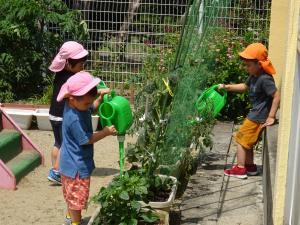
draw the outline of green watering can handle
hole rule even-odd
[[[105,96],[104,94],[104,100],[102,104],[100,105],[99,116],[105,120],[106,120],[107,126],[111,126],[113,125],[111,121],[111,120],[114,116],[115,114],[115,110],[111,104],[109,102],[108,97],[109,97],[107,93]],[[105,113],[110,112],[107,114]],[[106,109],[104,108],[105,106],[106,108]],[[110,110],[108,111],[105,110]],[[110,108],[107,108],[108,107]]]
[[[105,94],[103,97],[103,103],[110,104],[107,102],[111,101],[111,99],[115,97],[116,93],[113,89],[110,94]],[[111,118],[114,116],[115,112],[112,106],[113,111],[111,117],[107,118],[104,117],[106,119],[107,123],[108,126],[112,126],[113,125],[111,121]],[[101,116],[103,117],[103,115]]]
[[[97,90],[106,89],[108,88],[104,82],[103,81],[99,81],[101,82],[96,86],[97,88]],[[101,95],[99,94],[96,96],[98,97]]]
[[[103,97],[103,103],[105,103],[109,101],[109,94],[105,94]]]
[[[112,120],[107,119],[107,126],[112,126],[113,125],[111,121]]]
[[[213,86],[216,91],[222,95],[223,95],[223,96],[226,100],[227,96],[227,91],[224,89],[218,90],[219,85],[215,85]]]

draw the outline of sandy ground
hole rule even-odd
[[[18,188],[16,191],[0,190],[0,225],[58,225],[63,224],[66,206],[62,194],[61,186],[55,186],[47,180],[48,171],[51,166],[51,160],[50,155],[53,144],[53,137],[52,132],[35,130],[26,131],[26,132],[34,143],[44,152],[45,160],[45,165],[37,168],[21,180],[17,186]],[[91,182],[90,197],[97,193],[102,186],[106,186],[111,180],[114,174],[119,173],[118,160],[118,145],[116,137],[108,137],[95,144],[95,152],[94,156],[96,167],[93,173]],[[90,205],[87,211],[83,211],[83,217],[85,222],[88,221],[93,212],[96,207],[95,205]]]

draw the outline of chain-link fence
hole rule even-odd
[[[260,36],[261,38],[263,32],[265,36],[264,38],[267,38],[269,31],[269,26],[271,7],[271,0],[224,0],[216,6],[214,4],[215,0],[203,0],[203,6],[205,9],[213,7],[217,7],[218,13],[214,16],[216,17],[213,24],[210,26],[219,27],[224,27],[237,32],[241,35],[250,30],[253,31],[253,35],[258,38]],[[207,16],[204,17],[207,18]]]
[[[88,26],[90,39],[87,41],[86,46],[90,52],[90,58],[86,69],[94,71],[113,87],[116,87],[119,83],[124,84],[134,76],[140,73],[142,69],[143,61],[148,55],[158,51],[154,51],[154,49],[160,49],[166,45],[165,36],[171,33],[180,32],[182,22],[186,9],[188,9],[189,0],[96,0],[92,1],[78,0],[64,0],[71,9],[78,9],[82,12],[83,18],[86,22]]]
[[[159,54],[159,49],[167,45],[166,38],[169,34],[176,33],[180,33],[185,20],[185,14],[190,10],[192,10],[196,0],[64,0],[70,9],[78,9],[82,12],[83,18],[87,24],[89,32],[89,39],[85,44],[90,53],[87,69],[93,71],[113,87],[119,87],[120,83],[123,89],[125,85],[133,76],[141,73],[144,59],[151,54]],[[192,12],[197,15],[199,35],[201,35],[203,24],[207,23],[209,16],[207,12],[217,11],[214,20],[208,24],[212,27],[224,27],[232,30],[236,30],[241,34],[247,30],[252,29],[254,34],[260,32],[264,32],[266,37],[268,36],[269,20],[270,8],[271,0],[203,0],[197,12]]]

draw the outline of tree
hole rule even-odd
[[[45,86],[45,78],[49,72],[47,68],[56,51],[62,43],[67,35],[72,39],[79,40],[86,37],[86,27],[84,23],[80,21],[80,13],[77,11],[70,11],[66,5],[60,0],[0,0],[0,102],[17,100],[26,98],[33,95],[42,93]],[[57,27],[58,29],[50,29],[50,27]]]

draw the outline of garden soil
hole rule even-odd
[[[61,187],[54,185],[47,180],[48,172],[51,166],[51,152],[53,144],[53,136],[52,132],[35,130],[25,131],[31,139],[43,152],[45,156],[45,165],[37,168],[21,180],[17,186],[18,189],[14,191],[0,189],[0,224],[7,225],[59,225],[63,224],[64,220],[66,205],[63,198]],[[102,186],[107,186],[114,174],[119,173],[118,158],[118,143],[116,137],[111,136],[104,139],[95,144],[95,152],[94,156],[96,168],[93,173],[91,180],[90,197],[96,194]],[[86,224],[96,207],[95,205],[89,205],[88,209],[83,212],[84,224]],[[126,140],[133,140],[129,136]]]

